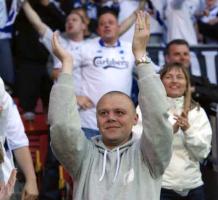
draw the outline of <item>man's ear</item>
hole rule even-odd
[[[118,32],[117,30],[118,34],[118,37],[122,36],[126,31],[123,31],[122,28],[121,24],[118,24]]]
[[[97,116],[96,115],[97,123],[97,127],[99,130],[99,121]]]
[[[96,31],[99,36],[100,34],[99,27],[97,25]]]
[[[82,25],[83,31],[86,31],[88,28],[88,24],[87,26],[84,22]]]
[[[134,119],[134,123],[132,124],[136,125],[138,122],[139,117],[137,113],[136,112]]]
[[[165,55],[164,59],[165,57],[165,63],[169,63],[170,61],[169,56],[167,55]]]
[[[118,22],[118,31],[120,31],[121,27],[121,26]]]

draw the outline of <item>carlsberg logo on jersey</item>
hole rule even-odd
[[[96,56],[98,57],[94,57],[93,62],[94,66],[96,67],[100,67],[104,69],[112,68],[121,69],[125,69],[129,67],[129,63],[125,60],[119,60],[112,58],[105,58],[101,56]]]

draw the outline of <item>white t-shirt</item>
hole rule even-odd
[[[166,10],[167,28],[167,42],[168,42],[174,39],[184,39],[191,45],[195,45],[197,44],[197,40],[196,33],[194,27],[193,21],[192,20],[194,12],[197,10],[200,5],[200,1],[198,0],[168,0],[167,8]]]
[[[81,61],[82,87],[81,94],[90,98],[92,102],[96,105],[101,96],[110,91],[121,91],[130,96],[132,84],[132,75],[134,64],[134,57],[132,53],[132,49],[130,43],[118,41],[114,47],[105,47],[103,41],[99,38],[88,41],[82,45],[81,50]],[[86,128],[97,129],[96,120],[96,107],[85,110],[80,110],[80,112],[82,127]]]
[[[80,86],[81,80],[81,70],[79,64],[80,62],[81,64],[80,57],[81,56],[78,56],[81,46],[83,43],[83,41],[79,42],[75,42],[75,41],[69,39],[66,34],[60,34],[59,41],[64,49],[66,49],[72,54],[73,58],[73,77],[76,95],[80,95],[80,91],[81,85]],[[48,27],[46,30],[45,34],[40,38],[40,42],[46,47],[52,56],[53,58],[53,63],[54,69],[61,69],[62,65],[60,60],[53,54],[52,49],[51,42],[53,34],[52,30]]]

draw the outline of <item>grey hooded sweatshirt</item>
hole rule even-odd
[[[49,115],[49,121],[51,125],[51,143],[53,151],[58,159],[73,177],[74,181],[74,200],[159,200],[160,196],[161,180],[162,175],[169,162],[171,156],[172,128],[168,121],[166,94],[165,90],[158,75],[155,74],[153,64],[140,64],[137,68],[139,78],[138,82],[140,91],[139,98],[139,104],[142,112],[143,120],[143,132],[141,138],[138,140],[131,139],[126,143],[111,150],[106,147],[102,141],[101,136],[94,137],[92,141],[87,140],[82,132],[72,81],[72,76],[67,74],[61,74],[57,82],[53,87],[50,98]]]

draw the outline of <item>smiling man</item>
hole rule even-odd
[[[74,90],[72,83],[72,58],[68,52],[59,45],[57,36],[54,35],[53,42],[54,54],[62,61],[63,69],[61,74],[57,82],[53,87],[50,98],[49,115],[49,121],[51,125],[51,144],[54,152],[58,159],[73,177],[75,181],[74,194],[74,200],[109,200],[113,199],[120,200],[159,200],[160,196],[161,180],[162,175],[169,162],[171,156],[172,134],[172,128],[168,121],[167,107],[165,90],[160,80],[159,76],[155,73],[153,65],[149,58],[145,56],[145,51],[149,36],[149,20],[143,12],[139,12],[137,18],[135,33],[133,41],[133,52],[137,62],[137,70],[139,77],[138,81],[140,90],[139,99],[139,104],[142,111],[143,119],[143,129],[141,139],[135,140],[132,136],[132,128],[137,122],[138,117],[135,110],[132,100],[124,93],[119,91],[111,91],[103,95],[97,103],[97,125],[102,136],[97,136],[90,140],[86,139],[82,131]]]
[[[130,131],[128,130],[131,130],[132,126],[136,124],[138,119],[134,105],[131,99],[125,94],[121,92],[116,91],[112,91],[104,95],[100,100],[97,105],[97,121],[100,133],[101,133],[104,144],[109,148],[112,149],[117,146],[126,143],[131,137]]]

